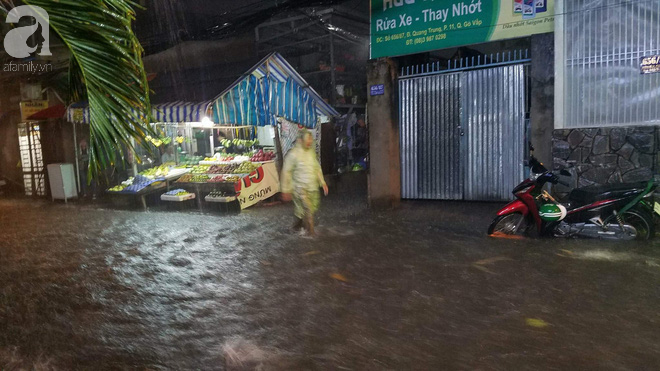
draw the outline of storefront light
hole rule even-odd
[[[205,116],[202,120],[201,125],[204,127],[213,127],[214,125],[210,118],[206,117]]]

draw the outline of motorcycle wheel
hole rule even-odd
[[[528,224],[523,214],[519,213],[513,213],[511,214],[503,215],[496,217],[490,225],[488,229],[488,235],[504,234],[507,235],[524,235],[526,230],[527,230]],[[518,230],[516,234],[516,228],[519,224],[520,226]]]
[[[653,217],[646,212],[641,210],[631,209],[620,215],[626,225],[630,225],[634,228],[636,233],[635,240],[648,240],[654,237],[655,233]]]

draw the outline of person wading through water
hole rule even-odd
[[[304,226],[310,236],[315,236],[314,225],[314,214],[318,209],[320,202],[320,193],[319,188],[323,188],[324,195],[328,196],[328,188],[324,180],[320,164],[317,158],[315,149],[313,145],[314,139],[310,131],[304,129],[299,132],[297,144],[289,153],[285,159],[282,171],[282,198],[285,202],[293,199],[295,220],[294,229],[297,230]]]

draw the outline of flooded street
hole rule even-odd
[[[660,362],[660,239],[646,245],[577,240],[507,240],[489,238],[484,234],[499,204],[407,202],[397,211],[370,212],[363,201],[333,197],[326,199],[319,214],[318,238],[312,240],[290,233],[292,205],[251,208],[238,215],[128,211],[27,200],[0,200],[0,369],[174,369],[359,370],[655,370]]]

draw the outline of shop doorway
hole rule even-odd
[[[24,188],[26,196],[46,196],[45,172],[41,142],[41,133],[39,123],[20,123],[18,126],[18,133],[20,157],[23,175]]]
[[[527,131],[529,112],[529,61],[527,51],[492,56],[483,60],[474,58],[452,61],[447,65],[434,64],[403,69],[399,79],[400,111],[400,131],[402,199],[414,199],[494,201],[510,200],[510,191],[524,178],[524,164],[527,148]]]

